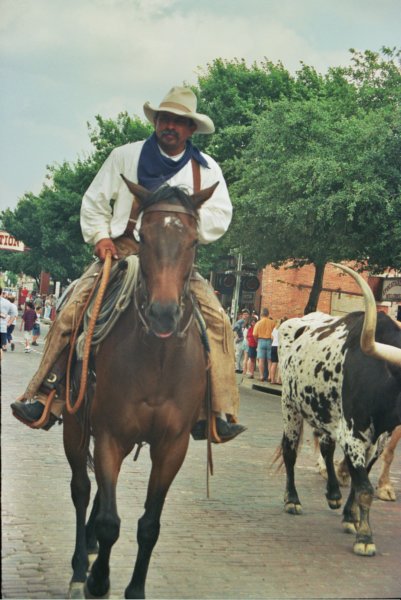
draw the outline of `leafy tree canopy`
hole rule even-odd
[[[233,233],[238,235],[247,222],[247,235],[242,237],[243,251],[261,266],[267,263],[281,264],[291,258],[297,264],[308,262],[323,264],[330,260],[360,260],[377,267],[401,266],[400,245],[394,244],[400,215],[401,153],[401,127],[400,112],[386,108],[369,112],[359,109],[354,116],[340,118],[331,100],[309,100],[293,103],[285,99],[276,103],[257,123],[251,143],[236,167],[242,176],[233,187],[237,216]]]
[[[243,252],[261,265],[268,263],[281,264],[293,259],[294,265],[313,263],[317,271],[316,284],[312,290],[313,300],[307,310],[315,310],[325,265],[328,261],[357,260],[374,271],[389,267],[401,268],[400,246],[401,186],[401,128],[400,109],[401,75],[392,61],[379,61],[378,55],[369,52],[354,56],[355,67],[347,69],[332,69],[323,79],[307,66],[302,68],[295,87],[303,92],[290,99],[284,98],[270,105],[252,126],[252,139],[234,166],[236,182],[231,186],[237,214],[230,235],[238,239],[241,231],[248,232],[241,238]],[[370,84],[374,72],[380,80]],[[386,59],[397,55],[386,51]]]
[[[1,252],[1,267],[17,273],[23,272],[39,280],[40,271],[49,271],[56,280],[66,283],[80,276],[85,267],[91,260],[92,250],[83,242],[79,222],[80,208],[83,195],[96,174],[100,166],[113,148],[120,145],[147,137],[152,128],[139,120],[130,118],[127,113],[121,113],[115,121],[97,116],[95,126],[88,125],[90,139],[94,147],[94,152],[85,159],[80,159],[74,164],[65,163],[47,166],[47,181],[38,196],[27,194],[21,199],[13,212],[9,208],[1,214],[2,226],[10,233],[29,247],[29,252],[21,253]]]

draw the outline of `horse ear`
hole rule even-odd
[[[141,206],[151,194],[151,192],[145,188],[128,180],[123,174],[120,174],[120,175],[133,195],[136,196],[140,202]]]
[[[194,207],[198,210],[206,200],[208,200],[212,195],[216,188],[219,184],[219,180],[216,183],[211,186],[193,194],[191,197],[192,203]]]

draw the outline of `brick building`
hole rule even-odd
[[[313,282],[315,269],[313,265],[307,265],[300,268],[288,268],[282,267],[278,269],[268,266],[260,272],[259,276],[261,283],[258,301],[258,309],[268,307],[272,318],[303,316]],[[345,314],[355,310],[364,310],[363,300],[360,289],[353,279],[331,265],[326,265],[322,291],[319,298],[318,310],[327,313],[335,315]],[[396,295],[390,300],[383,299],[383,282],[389,278],[395,281],[397,277],[397,273],[388,273],[387,278],[371,276],[366,272],[361,275],[369,284],[372,289],[376,299],[378,309],[396,318],[401,299]]]

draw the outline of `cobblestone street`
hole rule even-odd
[[[206,443],[191,441],[187,457],[168,495],[162,518],[161,534],[150,564],[147,582],[147,598],[214,599],[400,598],[401,592],[401,448],[397,450],[392,470],[397,502],[374,501],[370,517],[378,554],[370,559],[352,553],[353,537],[342,532],[340,511],[330,511],[325,500],[325,484],[315,467],[316,460],[309,428],[305,432],[303,447],[297,463],[297,485],[304,511],[303,515],[294,517],[283,512],[284,473],[273,473],[270,464],[282,432],[279,396],[252,389],[249,380],[240,383],[241,397],[240,422],[249,427],[246,432],[230,443],[213,447],[215,473],[211,480],[211,499],[206,499]],[[4,354],[2,365],[2,597],[22,599],[59,599],[67,597],[75,532],[75,515],[69,492],[70,471],[63,450],[61,427],[56,425],[48,432],[30,430],[12,417],[9,404],[23,392],[40,359],[43,343],[30,354],[24,354],[21,333],[16,333],[16,351]],[[111,563],[111,598],[121,598],[131,577],[136,550],[136,522],[142,514],[150,463],[148,450],[144,447],[137,462],[128,457],[119,476],[118,505],[121,522],[121,537],[113,548]],[[372,483],[376,485],[379,469],[377,464],[372,471]]]

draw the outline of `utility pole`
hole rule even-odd
[[[239,302],[240,292],[241,279],[242,269],[242,253],[238,251],[237,257],[237,261],[235,274],[236,278],[236,282],[234,291],[231,306],[231,319],[234,324],[237,315]]]

